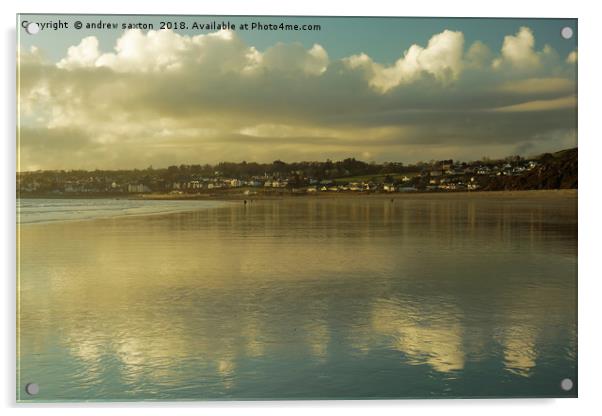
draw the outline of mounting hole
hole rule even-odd
[[[563,391],[569,391],[573,389],[573,382],[570,378],[566,378],[561,381],[560,385]]]
[[[40,32],[40,27],[37,23],[33,22],[31,22],[27,24],[26,28],[26,32],[31,35],[34,35]]]
[[[25,386],[25,390],[27,394],[32,395],[37,395],[39,392],[39,385],[35,383],[29,383]]]
[[[561,36],[565,39],[571,39],[573,36],[573,30],[572,28],[568,26],[561,29]]]

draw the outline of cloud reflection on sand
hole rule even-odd
[[[439,203],[399,201],[357,200],[350,201],[261,201],[248,210],[237,206],[187,214],[33,226],[22,230],[21,345],[22,374],[50,385],[48,392],[68,398],[98,397],[105,398],[283,397],[290,396],[374,394],[371,389],[398,396],[407,390],[395,390],[407,373],[429,386],[427,392],[458,391],[450,382],[462,379],[474,391],[484,387],[480,380],[532,379],[558,363],[573,362],[576,356],[573,283],[568,273],[575,266],[573,229],[563,223],[553,228],[545,221],[551,203],[501,207],[497,201]],[[501,214],[487,217],[498,208]],[[565,207],[555,213],[562,218]]]

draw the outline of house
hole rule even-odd
[[[396,190],[396,188],[394,184],[384,184],[383,186],[383,190],[386,192],[395,192]]]
[[[246,182],[247,185],[253,187],[259,187],[263,186],[263,183],[257,180],[251,180]]]
[[[200,181],[194,180],[186,183],[186,189],[201,189],[202,187],[202,185]]]
[[[273,180],[271,186],[272,184],[272,188],[284,188],[288,185],[288,181],[284,180]]]
[[[147,186],[143,184],[128,184],[127,188],[129,193],[146,193],[151,192],[150,188]]]
[[[361,183],[353,182],[349,184],[348,189],[351,191],[361,191],[362,189],[362,188],[360,184]]]

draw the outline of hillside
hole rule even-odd
[[[548,189],[576,189],[578,186],[578,148],[572,148],[551,154],[547,153],[542,155],[537,159],[539,165],[533,169],[519,176],[501,176],[493,178],[484,189],[487,190],[525,190]]]

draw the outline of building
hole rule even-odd
[[[395,192],[396,190],[396,188],[394,184],[384,184],[383,186],[383,190],[386,192]]]
[[[284,180],[274,180],[272,183],[272,188],[283,188],[287,187],[288,183],[288,181]]]
[[[146,193],[151,192],[150,188],[147,186],[143,184],[128,184],[128,188],[127,188],[129,193]]]
[[[187,182],[186,187],[188,189],[196,190],[201,189],[202,189],[202,184],[201,182],[197,180],[195,180]]]

